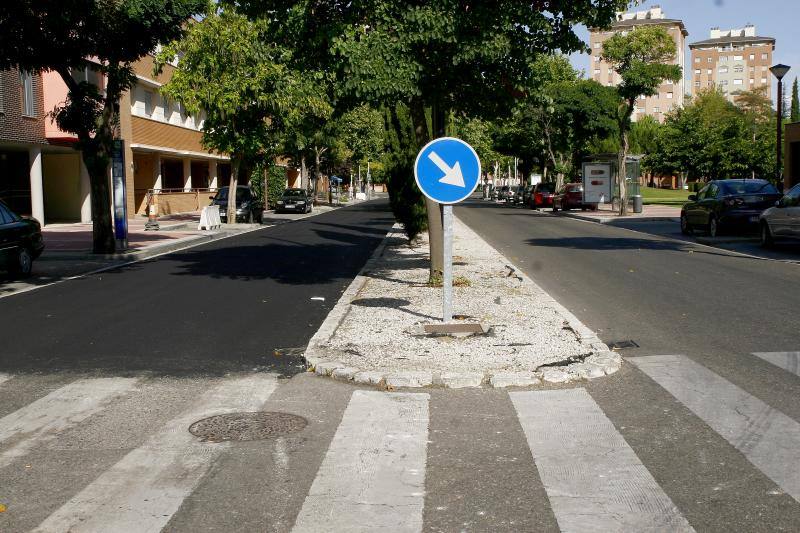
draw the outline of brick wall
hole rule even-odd
[[[22,116],[22,91],[19,71],[15,69],[0,72],[0,101],[3,112],[0,116],[0,141],[9,141],[42,144],[46,144],[42,86],[41,76],[38,72],[33,75],[33,83],[35,118]]]

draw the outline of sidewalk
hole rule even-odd
[[[681,208],[676,206],[656,205],[644,205],[642,213],[634,213],[631,209],[626,217],[619,216],[617,212],[613,211],[610,204],[600,204],[598,211],[560,211],[559,214],[563,216],[606,224],[626,220],[649,221],[670,221],[679,222],[680,216]]]
[[[451,388],[489,386],[497,387],[538,385],[544,383],[564,383],[599,377],[616,372],[622,361],[571,313],[557,302],[465,224],[454,219],[454,324],[481,324],[485,333],[468,336],[446,336],[425,330],[425,326],[441,324],[442,289],[428,284],[428,245],[425,237],[410,245],[397,225],[387,236],[384,242],[341,298],[308,346],[305,355],[308,364],[317,374],[386,388],[440,386]]]

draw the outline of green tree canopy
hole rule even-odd
[[[328,117],[332,110],[327,96],[309,76],[293,70],[290,64],[291,51],[273,43],[265,36],[270,24],[261,19],[250,20],[232,8],[220,9],[213,5],[202,21],[192,24],[183,38],[164,47],[158,55],[156,69],[160,68],[173,57],[179,57],[180,61],[170,82],[161,89],[164,94],[181,103],[191,112],[205,111],[206,117],[203,129],[203,143],[207,148],[230,154],[232,163],[231,188],[236,188],[242,163],[252,164],[259,158],[272,158],[277,154],[282,128],[287,124],[296,124],[308,116]],[[235,212],[235,195],[228,195],[228,212]],[[228,217],[229,222],[235,222],[234,217]]]
[[[115,247],[110,210],[110,194],[107,176],[119,114],[119,98],[135,81],[132,63],[155,49],[157,44],[175,39],[181,35],[183,26],[191,16],[201,13],[207,5],[207,0],[126,0],[108,1],[86,0],[17,0],[0,4],[0,69],[16,68],[32,71],[44,70],[57,72],[68,87],[68,95],[65,104],[54,111],[59,127],[78,136],[78,145],[90,176],[93,226],[93,250],[98,253],[112,253]],[[105,86],[101,88],[72,78],[71,71],[86,66],[87,58],[92,58],[94,65],[105,77]]]

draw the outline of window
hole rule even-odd
[[[728,73],[729,70],[727,66],[723,67],[720,67],[718,70],[719,73],[722,74]]]
[[[29,117],[35,117],[35,108],[33,86],[33,76],[31,72],[25,71],[20,71],[20,77],[22,93],[22,115]]]
[[[674,94],[672,93],[674,92],[667,92],[666,96],[668,100],[669,99],[673,99]]]
[[[743,80],[741,79],[734,79],[733,81],[733,85],[741,85],[743,84]]]
[[[728,80],[722,80],[721,83],[722,86],[727,86],[728,84]]]
[[[767,82],[767,78],[766,77],[762,77],[761,79],[761,83],[764,84],[768,83]]]
[[[599,56],[595,56],[594,58],[594,62],[596,63],[600,62],[600,58],[601,59]]]
[[[597,68],[593,70],[595,75],[599,75],[601,71],[599,70],[601,69]]]
[[[728,57],[726,56],[722,56],[718,59],[720,59],[720,62],[727,62]]]
[[[712,75],[713,71],[712,69],[707,69],[707,73],[710,77]]]
[[[696,57],[695,59],[695,63],[699,63],[701,62],[701,58],[700,57]]]
[[[741,61],[743,58],[743,56],[741,55],[734,55],[733,57],[734,61]]]
[[[765,61],[768,59],[768,54],[766,53],[762,53],[761,55],[761,59]]]
[[[595,49],[599,49],[601,47],[601,43],[599,42],[595,42],[593,45],[593,46]]]
[[[694,71],[696,75],[700,75],[701,73],[701,69],[695,69],[695,71]]]
[[[653,108],[653,112],[656,113],[660,113],[660,107],[657,106]]]
[[[734,72],[743,72],[744,68],[743,65],[738,65],[734,68]]]
[[[0,204],[0,225],[10,224],[14,222],[14,220],[9,211],[4,206]]]
[[[754,84],[754,80],[755,81],[752,77],[749,81],[749,82],[751,85]]]
[[[749,56],[749,60],[752,61],[756,60],[755,59],[755,54],[750,54]]]
[[[700,81],[696,81],[695,83],[695,87],[700,87],[701,84]]]
[[[712,57],[708,57],[707,59],[708,63],[712,63],[713,62]]]
[[[153,97],[153,93],[147,90],[143,90],[144,115],[151,118],[152,113]]]

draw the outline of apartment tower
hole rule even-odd
[[[673,63],[681,67],[683,73],[685,65],[685,46],[688,33],[682,20],[667,18],[660,6],[654,6],[648,10],[618,14],[615,22],[608,30],[590,29],[590,77],[606,86],[615,86],[620,83],[621,79],[611,66],[602,59],[603,42],[616,33],[626,34],[640,27],[653,26],[663,27],[676,42],[676,55]],[[666,114],[674,108],[683,105],[685,91],[683,77],[678,83],[668,82],[663,83],[655,96],[639,99],[633,117],[635,121],[648,114],[662,122]]]
[[[771,98],[772,75],[769,71],[775,46],[775,38],[757,36],[755,26],[748,25],[741,29],[721,30],[715,27],[711,30],[709,39],[689,44],[692,57],[692,94],[714,87],[719,87],[732,102],[737,92],[765,88],[765,95]]]

